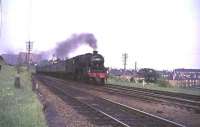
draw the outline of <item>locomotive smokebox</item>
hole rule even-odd
[[[98,54],[98,51],[94,50],[93,53],[94,54]]]

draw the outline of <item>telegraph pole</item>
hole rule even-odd
[[[32,0],[30,0],[29,4],[29,8],[28,12],[29,10],[28,19],[28,27],[27,25],[28,30],[27,28],[28,36],[29,41],[26,42],[26,52],[27,50],[26,55],[26,61],[28,69],[28,71],[30,66],[31,60],[30,62],[31,58],[31,52],[33,48],[33,43],[34,42],[30,41],[31,35],[31,27],[32,13]]]
[[[135,72],[137,72],[137,62],[135,60]]]
[[[128,54],[127,53],[123,53],[122,56],[124,68],[124,72],[126,69],[127,62]]]
[[[29,68],[31,57],[30,57],[32,49],[33,49],[33,42],[29,41],[27,41],[26,44],[26,51],[27,49],[26,56],[26,61],[28,68],[29,71]]]

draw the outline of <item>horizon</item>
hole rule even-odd
[[[60,0],[56,2],[55,1],[39,0],[12,0],[2,0],[2,20],[0,43],[0,54],[5,53],[11,53],[26,52],[26,41],[33,41],[33,53],[45,52],[48,51],[48,57],[51,57],[55,52],[56,47],[62,42],[71,38],[74,34],[78,35],[84,33],[88,33],[93,34],[97,41],[97,51],[105,57],[105,65],[111,67],[119,68],[123,66],[122,59],[122,54],[127,52],[128,56],[127,62],[128,62],[127,68],[134,68],[135,60],[139,64],[137,66],[165,70],[172,70],[175,68],[200,68],[200,2],[197,0],[154,0],[150,1],[146,0],[137,1],[127,0],[108,1],[104,0],[100,1],[90,0],[83,1],[79,0],[71,1]],[[71,51],[68,53],[69,57],[93,51],[91,47],[86,44],[82,44]]]
[[[157,69],[149,67],[151,69],[153,69],[157,71],[174,71],[176,69],[198,69],[196,70],[200,69],[200,68],[185,68],[181,67],[170,69],[165,69],[167,68],[163,69]],[[19,55],[21,53],[28,53],[26,52],[20,52],[18,53],[6,53],[0,54],[0,56],[5,55]],[[114,69],[123,70],[124,69],[123,66],[123,64],[121,67],[117,67],[105,66],[106,67],[111,68],[109,69]],[[41,59],[44,60],[49,60],[47,61],[53,60],[53,56],[48,59]],[[135,68],[134,67],[130,68],[130,67],[125,70],[135,70]],[[146,67],[137,67],[137,70],[144,68],[148,68]],[[42,55],[39,53],[30,53],[36,55]],[[78,55],[73,54],[72,57],[66,59],[69,59]],[[63,60],[67,60],[65,59],[60,59]],[[89,52],[87,53],[91,53],[93,52]]]

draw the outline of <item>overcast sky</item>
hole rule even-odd
[[[139,68],[148,67],[158,69],[191,68],[200,68],[200,4],[199,0],[31,0],[2,0],[2,21],[0,41],[0,53],[25,51],[25,43],[28,39],[34,42],[33,51],[35,52],[53,49],[57,43],[68,38],[75,33],[93,33],[97,40],[98,50],[105,58],[105,64],[109,67],[122,67],[122,53],[128,53],[128,68],[134,68],[134,62],[137,61]],[[83,53],[92,51],[92,49],[87,46],[82,46],[75,51],[71,56],[77,55]]]

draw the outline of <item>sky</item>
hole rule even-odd
[[[26,46],[25,42],[29,40],[33,41],[33,52],[47,51],[55,48],[58,43],[69,38],[72,34],[91,33],[96,37],[98,47],[97,49],[105,58],[105,65],[108,67],[119,68],[123,68],[122,53],[128,53],[127,68],[133,68],[136,60],[139,68],[147,67],[161,70],[166,69],[171,70],[177,68],[200,68],[200,0],[1,0],[2,6],[0,45],[0,54],[5,53],[18,52],[25,51]],[[70,54],[71,57],[88,52],[92,52],[93,49],[86,45],[82,45],[77,50]]]

